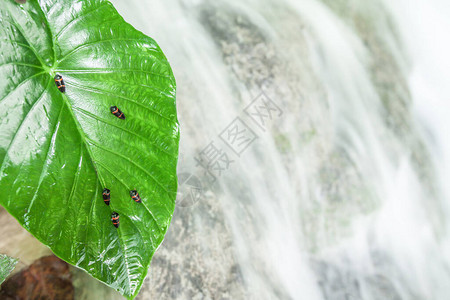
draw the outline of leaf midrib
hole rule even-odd
[[[93,167],[97,175],[97,180],[103,188],[106,187],[106,183],[101,175],[99,170],[97,164],[94,159],[94,156],[87,142],[87,138],[84,132],[81,127],[81,126],[72,109],[72,107],[66,95],[62,93],[61,97],[69,112],[75,124],[83,144],[87,152]],[[117,233],[119,240],[119,244],[121,248],[126,266],[128,288],[131,293],[132,287],[130,277],[130,273],[128,259],[125,249],[125,243],[119,229]],[[92,206],[93,206],[97,203],[94,200]]]

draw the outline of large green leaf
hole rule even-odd
[[[4,281],[7,277],[14,269],[18,261],[17,259],[10,257],[6,255],[0,254],[0,284],[4,282]]]
[[[158,45],[151,39],[127,24],[107,0],[28,0],[26,4],[21,5],[12,0],[0,0],[0,203],[33,235],[51,248],[55,254],[66,261],[83,269],[128,297],[134,297],[138,292],[146,274],[153,254],[162,241],[173,214],[177,186],[176,171],[179,135],[175,99],[175,81],[170,66]],[[62,75],[66,86],[66,93],[60,93],[53,80],[56,74]],[[127,116],[123,121],[110,113],[110,106],[118,106]],[[111,190],[111,203],[108,207],[102,200],[102,192],[105,187]],[[111,221],[112,211],[120,213],[120,226],[116,230]],[[137,188],[143,203],[135,203],[128,192]]]

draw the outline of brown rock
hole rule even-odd
[[[55,256],[47,256],[37,260],[26,269],[14,275],[2,284],[0,292],[0,299],[11,300],[38,300],[43,300],[62,299],[69,300],[74,299],[74,289],[72,284],[71,275],[69,271],[69,265]]]

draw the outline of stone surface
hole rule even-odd
[[[74,299],[74,290],[69,265],[55,256],[46,256],[37,260],[28,267],[10,277],[2,284],[0,292],[0,299],[11,300],[36,300],[40,299],[57,300],[62,299],[69,300]]]

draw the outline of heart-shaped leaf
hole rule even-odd
[[[14,269],[18,261],[17,259],[10,257],[6,255],[0,254],[0,284],[4,282],[4,281],[7,277]]]
[[[0,7],[0,184],[0,203],[29,231],[62,259],[83,269],[128,297],[134,297],[138,292],[147,272],[152,256],[162,241],[173,214],[177,186],[176,171],[179,135],[175,99],[175,81],[169,64],[157,44],[151,39],[127,24],[107,0],[30,0],[21,5],[12,0],[2,0]],[[110,206],[103,201],[102,193],[105,187],[110,190]],[[119,227],[115,228],[111,219],[113,211],[119,214]],[[134,201],[129,194],[136,189],[142,199],[141,203]],[[116,110],[115,106],[125,115],[125,120]]]

